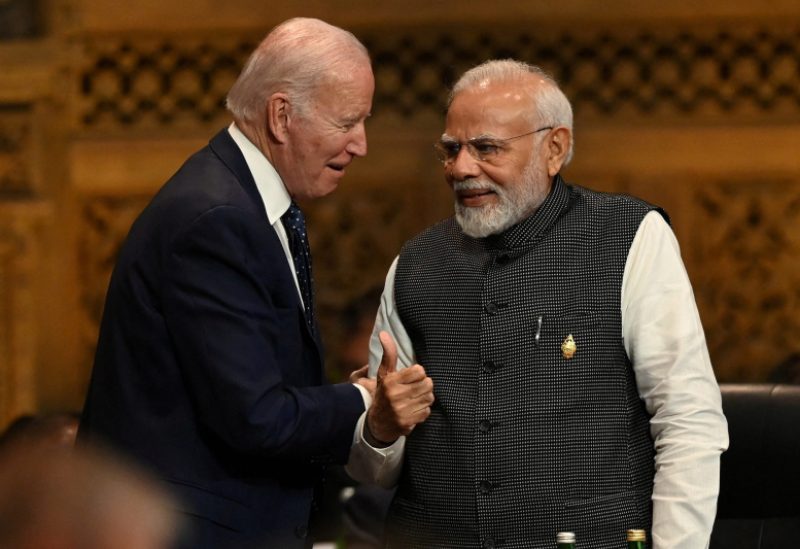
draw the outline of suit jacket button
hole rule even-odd
[[[300,539],[304,539],[306,538],[308,534],[308,530],[306,526],[302,525],[295,527],[295,535]]]

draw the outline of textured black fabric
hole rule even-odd
[[[654,448],[649,432],[649,417],[637,393],[633,370],[623,347],[620,306],[622,278],[627,254],[640,222],[654,207],[628,196],[602,194],[565,184],[556,176],[553,190],[537,213],[500,235],[476,240],[463,234],[454,219],[445,220],[408,242],[401,253],[394,282],[397,306],[420,362],[434,381],[436,401],[430,418],[414,430],[407,441],[404,467],[389,521],[390,547],[471,547],[552,548],[558,531],[576,531],[579,547],[624,548],[626,528],[650,528]],[[571,359],[565,359],[560,345],[571,334],[578,348]]]

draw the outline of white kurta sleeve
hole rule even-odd
[[[357,423],[354,440],[346,470],[351,477],[360,482],[377,484],[386,488],[394,486],[397,482],[402,466],[405,442],[405,437],[401,437],[391,446],[384,448],[373,448],[364,438],[363,431],[366,418],[365,411]],[[389,270],[370,342],[369,377],[375,377],[382,357],[382,347],[377,335],[382,331],[386,331],[392,336],[397,346],[398,355],[397,370],[403,369],[415,363],[415,356],[411,341],[396,311],[394,296],[394,281],[397,262],[396,257]]]
[[[666,222],[657,212],[651,212],[643,220],[634,239],[626,264],[622,288],[622,318],[624,343],[635,372],[638,391],[652,417],[650,423],[656,451],[654,480],[652,541],[654,549],[695,549],[707,547],[715,517],[718,492],[720,455],[728,446],[727,422],[722,412],[720,391],[712,369],[703,331],[691,286],[681,258],[677,240]]]

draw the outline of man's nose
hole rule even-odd
[[[367,153],[367,146],[366,129],[363,122],[358,124],[356,128],[354,128],[351,140],[348,143],[346,148],[347,152],[355,156],[364,157]]]
[[[479,176],[481,169],[479,163],[469,152],[467,147],[463,146],[458,152],[455,158],[448,164],[445,167],[447,174],[454,179],[460,181]]]

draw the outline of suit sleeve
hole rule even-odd
[[[240,451],[265,456],[344,462],[347,458],[355,424],[364,407],[360,392],[350,384],[307,386],[297,368],[311,368],[304,360],[311,340],[298,329],[296,293],[285,258],[277,239],[261,217],[232,206],[218,206],[201,215],[177,235],[164,254],[165,283],[162,289],[165,319],[200,421],[226,444]]]

